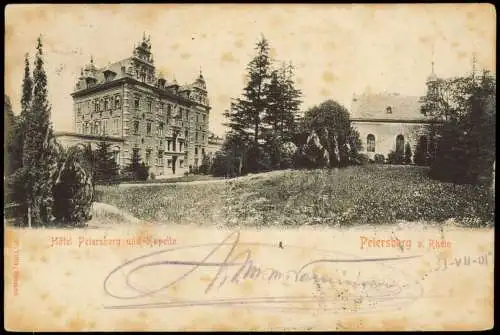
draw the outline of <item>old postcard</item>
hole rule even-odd
[[[4,179],[4,321],[7,331],[311,330],[420,330],[480,330],[493,328],[496,113],[496,11],[490,4],[315,4],[115,4],[13,5],[5,6]]]

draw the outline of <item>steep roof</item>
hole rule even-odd
[[[415,96],[406,96],[395,93],[386,93],[370,94],[366,93],[364,94],[353,97],[351,112],[351,118],[356,119],[384,119],[417,120],[422,120],[426,118],[421,114],[420,109],[421,104],[419,101],[421,97]]]

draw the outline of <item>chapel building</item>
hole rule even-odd
[[[352,126],[358,130],[363,148],[362,152],[373,160],[376,154],[383,155],[386,160],[391,151],[404,154],[405,146],[409,143],[413,154],[419,141],[429,153],[433,142],[428,131],[428,125],[441,122],[421,114],[421,97],[401,95],[397,93],[364,93],[353,96],[351,112]],[[426,82],[428,91],[437,88],[437,78],[433,70]]]

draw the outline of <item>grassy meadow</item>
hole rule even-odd
[[[468,226],[480,226],[492,223],[492,208],[488,206],[488,189],[482,186],[466,185],[457,185],[432,180],[427,177],[427,169],[413,166],[368,165],[336,169],[277,171],[236,179],[204,184],[169,184],[140,186],[127,188],[116,186],[97,186],[97,201],[115,206],[142,220],[161,223],[220,224],[227,226],[267,226],[284,225],[293,226],[317,224],[335,226],[346,226],[356,224],[380,224],[407,221],[441,222],[451,219]]]

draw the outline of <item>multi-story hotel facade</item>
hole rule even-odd
[[[169,82],[161,75],[156,74],[150,39],[144,36],[141,42],[135,46],[132,56],[101,68],[95,66],[92,59],[82,70],[72,94],[75,134],[62,133],[58,136],[64,142],[73,144],[88,142],[95,144],[103,140],[110,143],[116,162],[123,168],[129,164],[134,151],[138,152],[143,162],[149,167],[149,171],[159,178],[180,175],[201,164],[202,158],[207,148],[209,135],[208,124],[210,110],[205,81],[201,72],[192,84],[180,86],[175,81]]]

